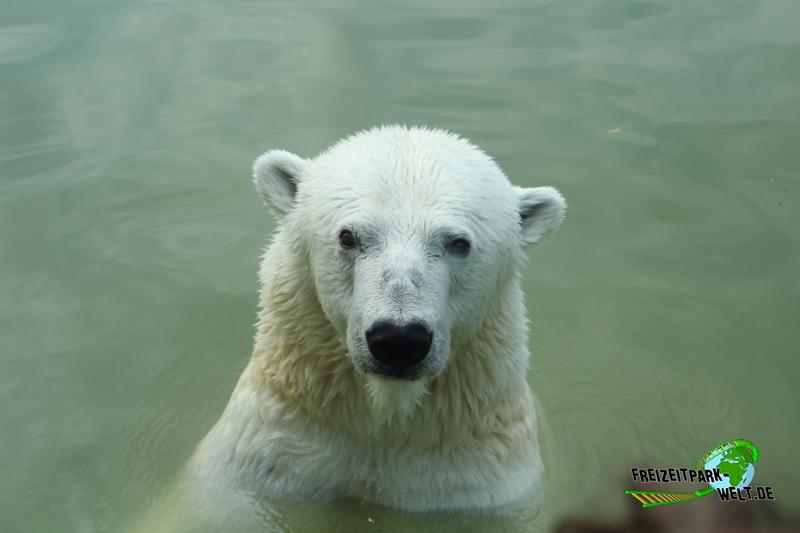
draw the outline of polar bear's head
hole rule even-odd
[[[254,163],[254,178],[257,191],[280,219],[282,244],[308,259],[314,288],[323,311],[345,344],[356,370],[382,379],[409,380],[438,375],[447,364],[452,347],[467,340],[478,329],[505,282],[516,279],[524,247],[538,242],[562,222],[566,205],[561,195],[551,187],[523,188],[512,186],[493,160],[468,141],[443,131],[400,127],[384,127],[362,132],[339,142],[314,159],[305,159],[280,149],[265,153]]]

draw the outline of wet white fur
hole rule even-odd
[[[406,510],[485,508],[511,503],[536,488],[542,474],[533,401],[526,379],[529,358],[526,315],[520,281],[524,247],[542,239],[562,222],[566,203],[554,188],[514,188],[491,159],[468,141],[443,131],[393,126],[364,131],[341,141],[311,160],[283,151],[269,151],[255,162],[254,178],[257,190],[279,218],[278,229],[262,261],[260,311],[253,355],[219,421],[199,445],[189,465],[189,475],[254,493],[316,498],[353,497]],[[363,340],[366,328],[379,319],[425,321],[433,330],[433,346],[419,381],[394,381],[369,373],[371,357]],[[337,237],[342,227],[350,227],[366,243],[362,251],[348,253],[340,248]],[[467,257],[456,257],[447,252],[446,244],[453,235],[467,237],[473,245]]]

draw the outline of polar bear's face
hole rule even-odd
[[[291,239],[289,245],[308,254],[314,284],[322,309],[347,346],[352,362],[358,371],[383,377],[408,380],[437,375],[447,363],[452,347],[467,340],[477,330],[507,279],[516,276],[524,246],[537,242],[561,223],[565,207],[563,197],[552,187],[520,188],[512,186],[492,160],[469,142],[441,131],[398,128],[382,128],[361,133],[340,142],[316,158],[308,161],[284,151],[267,152],[254,163],[255,188],[282,219],[281,237]]]

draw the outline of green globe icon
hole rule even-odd
[[[724,481],[718,481],[708,482],[713,489],[725,489],[730,488],[741,489],[750,485],[755,475],[755,464],[758,458],[758,449],[750,442],[743,439],[739,439],[720,445],[707,453],[699,463],[705,469],[718,469]]]

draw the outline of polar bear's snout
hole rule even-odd
[[[380,365],[377,370],[383,374],[395,377],[404,377],[409,376],[411,370],[426,358],[432,345],[433,333],[428,327],[418,321],[402,325],[387,321],[381,321],[373,325],[366,333],[366,340],[369,351]]]

